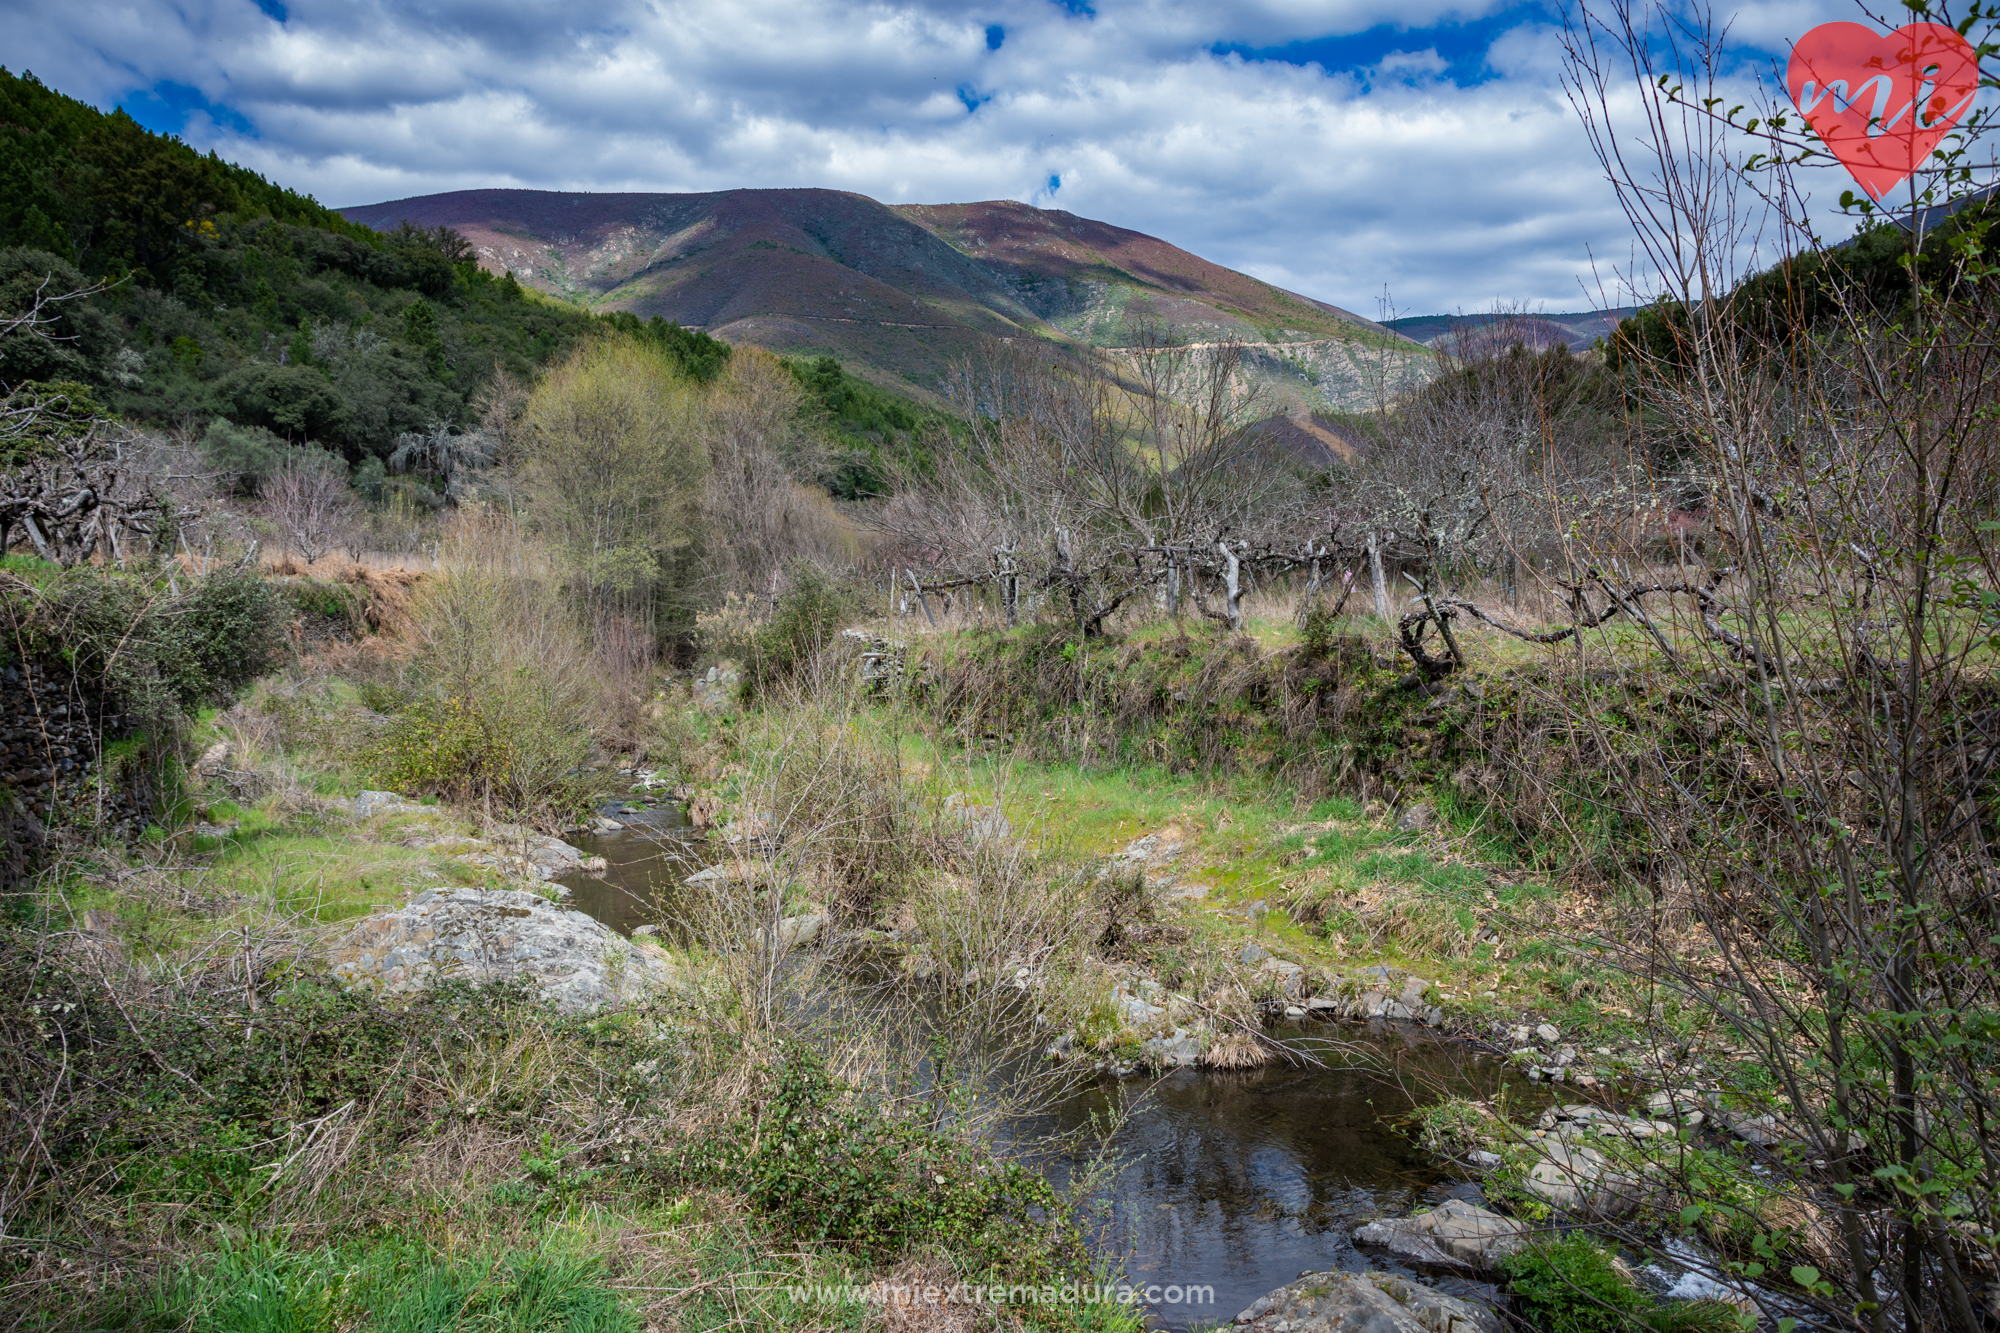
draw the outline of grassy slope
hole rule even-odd
[[[1684,1078],[1709,1059],[1754,1082],[1755,1059],[1720,1031],[1700,1029],[1593,948],[1593,934],[1627,906],[1590,859],[1627,854],[1589,807],[1510,801],[1506,790],[1464,785],[1473,762],[1506,768],[1511,747],[1533,738],[1536,690],[1550,661],[1547,651],[1480,629],[1459,631],[1478,664],[1485,698],[1460,693],[1429,703],[1397,685],[1403,671],[1379,622],[1356,616],[1343,625],[1344,663],[1297,676],[1298,633],[1289,621],[1253,620],[1234,644],[1208,631],[1187,640],[1166,624],[1056,663],[1038,655],[1033,631],[939,637],[921,649],[933,667],[923,704],[935,756],[961,755],[1015,820],[1079,851],[1104,855],[1169,824],[1191,831],[1193,865],[1180,875],[1216,886],[1188,912],[1212,952],[1230,952],[1252,938],[1305,965],[1351,976],[1360,967],[1384,964],[1437,981],[1455,1030],[1491,1040],[1494,1023],[1555,1025],[1588,1056],[1579,1066],[1606,1080],[1660,1078],[1662,1026],[1694,1049]],[[1623,671],[1637,672],[1651,645],[1632,627],[1610,627],[1589,637],[1592,672],[1610,710],[1631,706]],[[1301,693],[1344,700],[1305,734],[1285,735],[1281,717]],[[1019,759],[997,759],[963,742],[1002,728]],[[1434,828],[1399,832],[1397,814],[1421,801],[1439,814]],[[1067,671],[1095,685],[1075,690],[1050,682]],[[1344,791],[1366,787],[1366,801],[1328,789],[1337,771]]]

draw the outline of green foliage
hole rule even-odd
[[[781,595],[772,616],[755,635],[742,686],[746,702],[771,685],[794,677],[857,613],[857,599],[853,592],[814,568],[803,567],[793,572],[791,586]]]
[[[277,583],[278,594],[299,613],[342,623],[357,632],[364,627],[365,597],[354,585],[325,579],[291,578]]]
[[[760,1113],[730,1127],[721,1143],[691,1145],[681,1170],[705,1157],[786,1235],[815,1243],[837,1245],[870,1262],[886,1262],[919,1245],[946,1248],[981,1270],[1005,1270],[1011,1280],[1034,1281],[1045,1272],[1091,1270],[1081,1235],[1060,1223],[1066,1213],[1050,1185],[1039,1175],[930,1128],[922,1118],[900,1116],[838,1084],[817,1054],[802,1048],[788,1052],[771,1096]]]
[[[220,570],[172,589],[136,573],[81,565],[50,578],[40,598],[14,603],[15,620],[30,651],[66,659],[89,688],[113,695],[142,727],[157,737],[176,735],[195,708],[227,702],[241,686],[272,668],[284,649],[283,618],[277,597],[262,577],[246,570]]]
[[[263,1240],[238,1247],[225,1247],[201,1264],[184,1269],[144,1302],[139,1322],[148,1327],[196,1327],[207,1333],[335,1333],[361,1324],[376,1333],[428,1333],[445,1328],[475,1328],[493,1333],[639,1333],[644,1324],[629,1304],[606,1284],[602,1260],[548,1245],[449,1255],[398,1241],[293,1254]]]
[[[1720,320],[1741,330],[1746,347],[1781,348],[1822,331],[1852,310],[1907,311],[1912,293],[1909,232],[1884,220],[1865,224],[1849,242],[1829,250],[1793,256],[1745,280],[1726,299],[1730,309]],[[1933,289],[1951,289],[1972,281],[1995,221],[2000,219],[2000,205],[1988,200],[1927,223],[1916,267],[1917,279]],[[1684,305],[1664,299],[1624,319],[1603,345],[1607,366],[1617,372],[1648,364],[1685,369],[1695,344]]]
[[[20,384],[7,398],[9,408],[34,411],[30,423],[7,440],[5,448],[0,450],[0,466],[16,466],[31,459],[46,456],[66,443],[86,436],[103,425],[106,413],[88,386],[72,382],[62,381],[42,383],[32,382]]]
[[[1612,1254],[1585,1235],[1573,1234],[1530,1246],[1505,1260],[1503,1265],[1527,1321],[1546,1333],[1626,1333],[1637,1328],[1657,1333],[1743,1333],[1745,1319],[1734,1308],[1717,1301],[1660,1302],[1631,1283],[1614,1267]]]
[[[684,376],[698,383],[707,383],[713,380],[727,364],[731,353],[730,345],[698,330],[691,330],[656,316],[646,322],[630,312],[613,312],[603,317],[608,326],[668,355]]]
[[[220,418],[340,449],[351,459],[389,453],[397,436],[437,420],[464,421],[468,399],[499,366],[521,379],[597,326],[587,313],[536,297],[479,269],[462,237],[446,229],[403,227],[382,235],[245,170],[143,129],[119,111],[109,115],[0,69],[0,248],[0,315],[24,309],[38,287],[59,295],[102,280],[110,290],[57,308],[52,340],[13,338],[0,351],[0,384],[61,378],[90,384],[112,410],[149,423]]]
[[[930,456],[926,435],[951,428],[950,418],[845,372],[837,359],[822,355],[810,362],[786,361],[788,370],[806,392],[839,448],[828,488],[839,499],[858,499],[887,494],[896,467],[928,468]]]
[[[83,252],[96,273],[144,271],[153,282],[174,283],[179,261],[199,252],[204,226],[219,217],[266,217],[351,234],[364,231],[311,199],[269,183],[255,173],[200,153],[175,138],[147,132],[121,110],[106,114],[45,87],[31,75],[0,73],[0,192],[0,243]]]
[[[260,482],[281,464],[285,443],[269,430],[259,426],[239,426],[222,417],[212,419],[203,435],[200,446],[206,462],[219,472],[235,476],[241,492],[254,495]]]
[[[36,380],[88,380],[115,350],[115,339],[102,313],[88,302],[64,301],[43,306],[42,337],[15,336],[0,341],[0,386]],[[58,256],[37,248],[0,248],[0,312],[26,312],[39,296],[49,301],[87,286],[87,279],[76,267]]]
[[[1316,599],[1308,610],[1301,631],[1300,652],[1306,659],[1324,659],[1332,656],[1341,639],[1340,618],[1333,615],[1331,607],[1322,599]]]

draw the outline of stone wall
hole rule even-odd
[[[132,826],[134,832],[149,814],[143,792],[124,790],[106,793],[101,806],[92,785],[104,742],[126,735],[125,718],[85,692],[67,669],[43,664],[15,665],[0,670],[0,890],[10,889],[34,869],[45,840],[44,831],[53,819],[76,819]]]

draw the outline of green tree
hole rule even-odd
[[[533,521],[560,556],[594,614],[623,614],[653,624],[652,608],[675,555],[695,542],[708,459],[700,441],[699,396],[666,352],[628,337],[588,345],[552,371],[529,399],[523,423],[528,445],[522,476],[524,498]]]

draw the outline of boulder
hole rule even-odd
[[[804,948],[817,938],[825,924],[826,916],[817,912],[807,912],[780,919],[776,933],[777,947],[782,950]],[[768,932],[760,927],[755,934],[760,948],[767,944]]]
[[[418,844],[460,860],[473,867],[515,878],[547,883],[574,872],[602,873],[607,867],[603,858],[591,856],[556,838],[538,834],[515,825],[495,825],[487,839],[451,835]]]
[[[412,993],[442,980],[463,980],[476,984],[525,979],[564,1012],[582,1012],[637,1003],[674,979],[669,964],[580,912],[562,908],[531,892],[441,887],[424,892],[403,909],[366,918],[328,952],[330,973],[348,986],[390,994]]]
[[[1203,1042],[1197,1034],[1185,1028],[1177,1028],[1170,1036],[1150,1038],[1141,1044],[1140,1051],[1143,1063],[1157,1070],[1191,1067],[1198,1062],[1204,1049]]]
[[[1668,1122],[1628,1117],[1592,1105],[1571,1104],[1545,1110],[1539,1121],[1540,1128],[1554,1131],[1562,1138],[1591,1133],[1641,1140],[1662,1136],[1672,1138],[1676,1132],[1675,1126]]]
[[[1268,956],[1259,963],[1259,970],[1276,978],[1283,993],[1289,996],[1299,996],[1304,988],[1304,968],[1298,964]]]
[[[217,777],[229,769],[232,755],[231,745],[226,741],[217,741],[205,749],[189,770],[191,775],[200,778]]]
[[[1653,1193],[1642,1179],[1620,1170],[1602,1150],[1559,1138],[1542,1141],[1542,1158],[1530,1167],[1524,1186],[1560,1212],[1614,1218],[1634,1211]]]
[[[1418,1283],[1385,1272],[1311,1274],[1260,1298],[1235,1318],[1236,1326],[1259,1333],[1502,1333],[1502,1325],[1492,1310],[1475,1303],[1445,1295]]]
[[[1491,1269],[1526,1244],[1530,1230],[1526,1224],[1458,1199],[1450,1199],[1435,1209],[1406,1218],[1378,1219],[1357,1229],[1353,1236],[1357,1243],[1380,1247],[1406,1261],[1423,1264]]]
[[[1400,832],[1422,831],[1431,828],[1436,822],[1436,812],[1433,806],[1426,802],[1419,802],[1404,810],[1397,820],[1395,828]]]
[[[1003,843],[1012,836],[1011,824],[1000,808],[994,805],[965,805],[953,812],[964,827],[964,837],[969,846],[978,847]]]
[[[363,789],[350,802],[350,810],[357,819],[368,819],[378,815],[420,812],[429,809],[396,793]]]
[[[704,675],[696,679],[693,689],[694,700],[698,708],[711,713],[727,713],[736,711],[740,697],[740,675],[734,668],[726,665],[710,666]]]

